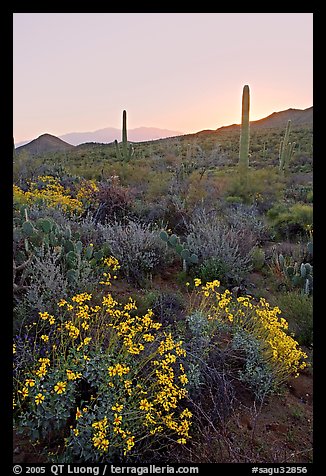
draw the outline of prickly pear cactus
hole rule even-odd
[[[198,257],[195,253],[191,254],[189,249],[185,245],[180,242],[180,238],[177,235],[173,234],[170,237],[165,230],[161,230],[159,237],[170,247],[174,249],[175,251],[180,257],[182,259],[183,269],[186,273],[188,265],[197,264],[198,262]]]

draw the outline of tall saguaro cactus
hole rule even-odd
[[[127,142],[127,117],[126,110],[123,110],[123,115],[122,132],[122,140],[123,144],[126,144]]]
[[[117,156],[120,160],[124,160],[127,161],[131,159],[134,153],[134,149],[130,143],[128,143],[127,136],[127,115],[126,110],[123,110],[122,132],[122,149],[120,150],[117,139],[116,141],[115,139],[115,144],[117,155]]]
[[[289,119],[286,128],[284,138],[281,142],[280,144],[279,159],[279,169],[282,173],[283,172],[288,168],[289,163],[294,151],[295,142],[291,143],[289,140],[291,124],[291,119]]]
[[[249,150],[250,128],[249,120],[250,102],[250,95],[249,86],[245,85],[243,88],[242,101],[242,114],[241,129],[240,140],[239,161],[239,165],[244,171],[248,169],[249,163]]]

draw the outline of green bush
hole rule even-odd
[[[269,168],[256,169],[249,169],[245,178],[238,173],[235,173],[230,180],[226,195],[232,199],[236,197],[238,199],[242,199],[244,203],[253,203],[257,200],[261,202],[273,203],[277,200],[281,198],[284,188],[283,180],[279,175],[276,168]]]
[[[309,204],[305,204],[297,203],[289,208],[287,204],[283,203],[278,203],[267,212],[267,216],[270,221],[272,227],[278,236],[290,240],[298,236],[305,236],[308,228],[313,225],[313,206]]]
[[[265,263],[265,253],[263,249],[257,246],[256,246],[252,249],[251,254],[251,256],[253,269],[254,271],[258,271],[262,269]]]
[[[312,296],[309,296],[297,291],[290,291],[284,294],[280,294],[277,299],[278,305],[289,323],[289,330],[294,333],[295,337],[300,345],[310,346],[313,342],[313,300]]]
[[[229,284],[229,273],[230,271],[227,263],[220,258],[216,258],[212,257],[214,258],[209,258],[203,261],[203,263],[199,266],[198,270],[197,275],[204,283],[218,279],[224,285]]]
[[[193,253],[197,255],[199,259],[199,263],[205,263],[202,272],[209,279],[217,279],[216,273],[223,274],[218,279],[224,279],[227,284],[234,285],[240,284],[246,275],[251,269],[251,260],[250,255],[252,243],[248,234],[232,225],[228,223],[216,214],[208,213],[204,210],[197,210],[193,215],[191,221],[187,226],[188,234],[186,240],[186,244],[191,254]]]

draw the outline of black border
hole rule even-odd
[[[1,89],[5,106],[5,114],[1,126],[4,149],[1,159],[0,187],[1,195],[1,221],[4,225],[1,229],[1,267],[5,278],[1,287],[5,305],[2,309],[2,323],[0,335],[4,342],[0,346],[0,360],[3,373],[0,399],[5,405],[1,420],[1,427],[2,445],[0,463],[2,469],[4,462],[9,471],[4,470],[4,474],[12,474],[12,327],[12,174],[13,133],[12,129],[13,65],[12,43],[13,33],[13,13],[63,12],[67,13],[72,12],[74,8],[57,8],[52,8],[43,4],[40,8],[33,8],[30,4],[27,12],[26,3],[19,5],[16,1],[14,6],[2,12],[1,44],[3,45],[2,52],[2,82],[8,81],[8,85],[3,85]],[[323,76],[321,69],[323,65],[322,57],[318,60],[318,48],[322,42],[320,23],[322,22],[322,13],[319,9],[311,8],[310,10],[298,13],[313,13],[314,35],[314,155],[314,233],[315,256],[314,272],[316,276],[314,290],[314,428],[314,456],[313,463],[309,467],[308,474],[319,473],[317,468],[322,465],[324,448],[321,439],[324,428],[321,421],[322,400],[324,396],[322,385],[322,376],[325,372],[322,365],[322,348],[324,337],[322,326],[325,317],[320,305],[322,301],[321,297],[323,284],[321,258],[325,254],[323,228],[325,213],[323,209],[322,194],[321,190],[324,178],[322,170],[325,159],[321,146],[321,135],[322,119],[318,83]],[[191,465],[200,467],[199,475],[215,469],[222,475],[226,475],[229,471],[239,474],[251,474],[251,468],[255,465],[224,463],[203,463],[198,465]],[[137,13],[160,13],[153,11],[153,4],[148,8],[137,5],[142,11]],[[120,4],[116,11],[112,11],[111,4],[109,13],[123,12],[123,4]],[[282,466],[281,464],[256,464],[260,467]],[[128,8],[126,12],[133,13],[132,8]],[[86,10],[81,13],[94,13]],[[104,11],[99,7],[98,12]],[[182,9],[177,8],[177,13]]]

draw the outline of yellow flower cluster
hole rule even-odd
[[[80,333],[80,330],[75,326],[74,325],[71,321],[69,321],[65,323],[65,327],[69,332],[69,336],[73,338],[73,339],[77,339]]]
[[[70,370],[71,369],[66,369],[67,378],[68,380],[72,380],[73,381],[81,378],[82,376],[83,375],[79,372],[76,373]]]
[[[112,269],[112,271],[117,271],[121,267],[119,264],[119,262],[115,257],[111,256],[107,258],[104,258],[103,260],[104,264],[108,266],[108,267]]]
[[[49,324],[52,325],[55,323],[55,319],[53,315],[51,315],[47,312],[46,311],[44,312],[39,312],[39,315],[42,320],[48,320]]]
[[[306,362],[307,354],[300,349],[298,343],[287,333],[288,325],[287,321],[278,315],[282,312],[277,306],[272,308],[266,300],[262,298],[257,302],[250,296],[242,296],[235,298],[228,289],[221,293],[216,290],[220,284],[216,279],[215,281],[208,283],[199,290],[202,300],[199,306],[207,312],[208,319],[215,319],[226,320],[236,328],[239,327],[244,329],[259,340],[265,359],[269,363],[275,374],[276,379],[280,382],[284,381],[288,376],[293,374],[297,376],[299,370],[306,367]]]
[[[119,270],[121,266],[120,266],[118,261],[115,257],[111,256],[110,257],[104,258],[102,259],[104,265],[105,265],[114,273]],[[111,272],[104,272],[103,275],[105,279],[104,279],[99,283],[101,284],[110,286],[112,284],[111,279],[117,279],[117,278],[116,274],[111,275]]]
[[[53,208],[59,206],[66,212],[74,211],[72,212],[82,213],[84,209],[83,204],[80,200],[73,198],[69,194],[54,176],[37,176],[37,182],[29,182],[29,190],[25,192],[15,185],[13,187],[13,193],[14,201],[20,204],[25,203],[25,204],[42,203],[49,207]]]
[[[114,366],[112,366],[108,367],[108,370],[110,377],[118,375],[120,377],[126,374],[130,371],[130,367],[123,365],[122,365],[119,363],[118,363]]]
[[[39,406],[48,394],[50,408],[52,396],[62,395],[63,405],[69,389],[73,389],[79,379],[86,378],[95,361],[88,365],[91,359],[104,357],[108,363],[99,368],[99,391],[90,397],[88,408],[74,407],[75,423],[71,428],[68,444],[87,444],[86,437],[90,448],[101,455],[110,453],[110,448],[121,448],[125,455],[131,450],[139,439],[144,439],[144,430],[146,436],[157,435],[166,431],[175,436],[180,444],[184,444],[190,436],[191,414],[188,410],[178,411],[179,402],[187,396],[186,386],[188,382],[184,367],[180,362],[180,357],[186,356],[182,341],[175,341],[171,333],[158,333],[162,325],[154,320],[154,312],[150,309],[143,315],[137,315],[137,304],[131,297],[125,303],[119,303],[109,294],[104,295],[100,304],[94,305],[92,293],[79,293],[69,299],[61,299],[57,304],[61,315],[56,318],[45,311],[39,314],[40,335],[49,337],[49,345],[48,358],[39,359],[40,366],[31,374],[26,372],[26,378],[22,380],[20,394],[23,399],[28,397]],[[105,413],[98,417],[91,413],[97,410],[107,395],[114,395],[114,402],[105,407]],[[107,263],[112,268],[120,266],[112,256]],[[84,411],[89,411],[84,419]],[[90,436],[90,424],[92,429]]]
[[[277,316],[282,313],[278,307],[271,308],[265,299],[261,298],[259,303],[255,309],[255,313],[259,320],[259,329],[255,330],[254,334],[264,336],[264,351],[267,357],[277,369],[280,378],[286,378],[286,376],[293,373],[298,377],[300,370],[305,368],[308,364],[303,360],[307,358],[307,354],[300,349],[297,341],[287,334],[288,324],[286,320]]]
[[[21,188],[14,184],[13,187],[13,197],[14,203],[20,204],[18,205],[25,204],[27,201],[25,195],[25,193]]]
[[[93,200],[94,193],[98,191],[98,187],[95,181],[93,180],[86,180],[84,179],[79,185],[78,191],[76,196],[77,200],[82,201],[80,202],[88,203]]]
[[[50,364],[50,359],[48,358],[40,358],[39,361],[41,364],[38,370],[35,371],[36,376],[41,378],[45,376],[47,374],[48,370],[47,366],[51,365]]]
[[[108,441],[107,434],[108,422],[107,417],[104,417],[104,419],[93,423],[92,427],[96,430],[92,439],[94,447],[99,450],[100,454],[108,451],[109,443],[109,439]]]
[[[125,319],[112,326],[116,329],[118,336],[123,336],[123,342],[126,349],[130,354],[139,354],[144,350],[146,342],[151,342],[155,339],[154,335],[150,333],[150,330],[154,331],[159,329],[162,325],[159,323],[153,321],[153,311],[149,309],[145,315],[141,317],[137,316],[133,317],[127,311],[137,308],[132,300],[125,305],[122,315],[123,315]]]
[[[78,304],[82,304],[86,301],[90,301],[92,299],[92,295],[88,293],[81,293],[72,297],[72,301],[77,303]]]

